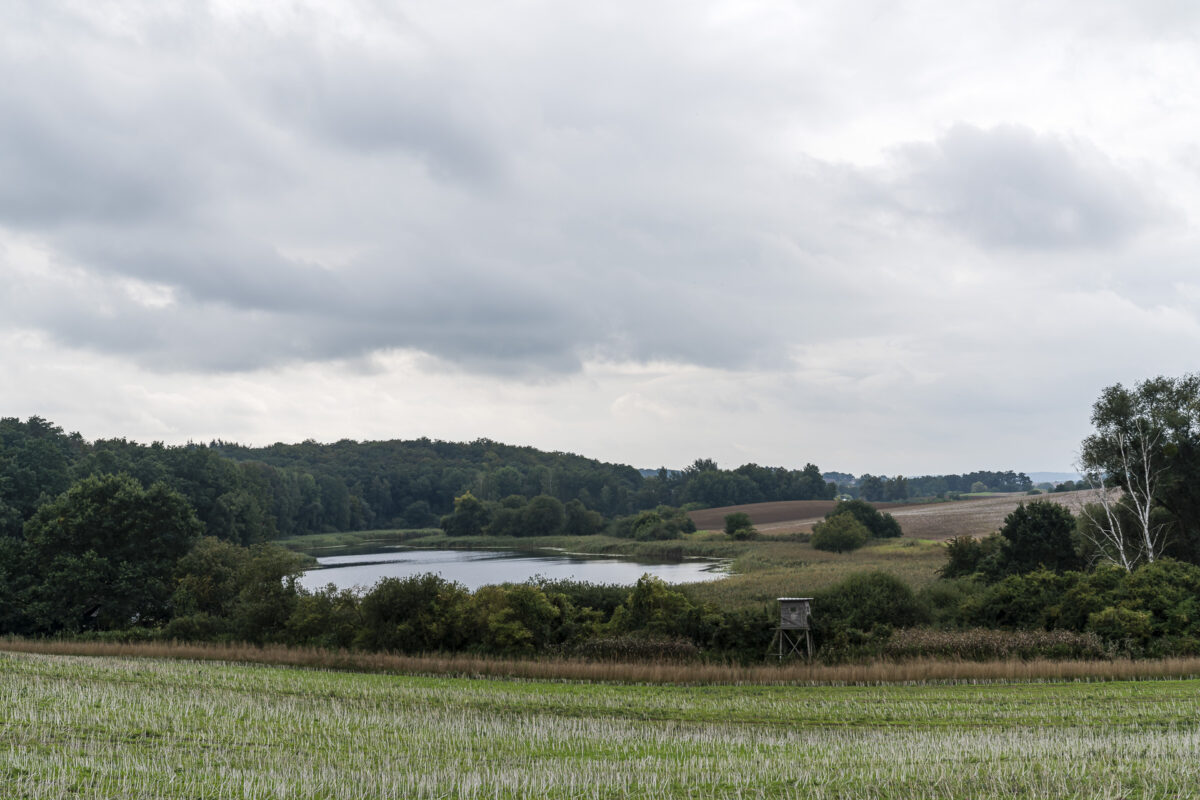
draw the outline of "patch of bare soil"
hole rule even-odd
[[[985,536],[1000,529],[1005,519],[1019,504],[1035,500],[1046,500],[1060,504],[1077,514],[1082,504],[1095,496],[1092,490],[1032,496],[1016,493],[942,503],[934,503],[901,509],[891,512],[900,524],[905,536],[914,538],[944,540],[959,536]]]
[[[805,501],[782,501],[740,505],[689,512],[690,517],[700,530],[721,530],[724,526],[724,517],[731,513],[746,512],[755,526],[762,533],[808,532],[814,523],[823,519],[837,504],[831,500],[809,500]],[[878,503],[877,507],[884,511],[910,507],[912,504]]]
[[[1015,493],[947,502],[910,504],[892,503],[875,503],[876,508],[897,518],[906,537],[925,539],[943,540],[962,535],[984,536],[1001,528],[1005,518],[1021,503],[1033,500],[1048,500],[1065,506],[1074,513],[1095,495],[1091,490],[1032,496],[1021,493]],[[723,528],[725,515],[736,512],[745,512],[761,533],[769,535],[811,531],[813,524],[822,520],[834,506],[835,501],[786,501],[733,506],[689,512],[689,516],[700,530],[719,530]]]
[[[748,514],[753,524],[762,531],[769,526],[781,523],[789,523],[799,520],[820,519],[834,507],[835,501],[817,500],[808,501],[785,501],[740,505],[689,512],[689,516],[700,530],[719,530],[724,528],[724,516],[737,512],[744,512]]]

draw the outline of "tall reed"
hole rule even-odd
[[[839,665],[807,664],[799,661],[762,665],[596,662],[573,659],[516,660],[467,655],[407,655],[236,643],[131,642],[125,643],[9,638],[0,639],[0,650],[42,654],[155,658],[251,663],[363,672],[625,683],[759,685],[865,685],[907,683],[959,683],[1041,681],[1097,681],[1200,677],[1200,658],[1173,658],[1153,660],[1084,660],[1012,659],[985,661],[928,658]]]

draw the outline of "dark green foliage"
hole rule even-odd
[[[540,587],[549,596],[561,596],[577,608],[593,610],[600,613],[605,619],[609,618],[618,606],[624,603],[630,592],[629,587],[611,584],[599,584],[569,580],[543,582]]]
[[[980,539],[967,536],[955,537],[946,543],[947,563],[940,571],[941,577],[948,578],[975,575],[990,583],[1008,575],[1023,573],[1042,568],[1060,572],[1080,569],[1085,561],[1076,551],[1075,518],[1066,508],[1049,501],[1034,501],[1020,506],[1008,515],[1001,531]]]
[[[1107,476],[1108,481],[1126,491],[1141,491],[1128,480],[1149,472],[1158,477],[1150,504],[1166,511],[1169,535],[1168,552],[1175,557],[1195,563],[1200,562],[1200,373],[1176,378],[1159,377],[1140,382],[1131,390],[1119,384],[1106,388],[1093,406],[1092,419],[1096,432],[1083,441],[1080,460],[1086,473],[1091,477]],[[1146,443],[1146,462],[1142,458],[1141,443]]]
[[[1142,653],[1150,642],[1153,631],[1153,619],[1150,612],[1135,610],[1125,607],[1116,607],[1110,606],[1089,615],[1087,628],[1103,639],[1112,643],[1118,643],[1127,651],[1136,650]]]
[[[598,533],[604,528],[604,520],[601,514],[595,511],[588,510],[580,500],[576,499],[565,504],[565,518],[563,532],[568,535],[579,536],[586,536]]]
[[[897,477],[887,479],[864,474],[859,480],[859,496],[867,500],[902,500],[910,498],[943,497],[972,491],[976,483],[994,492],[1029,492],[1033,487],[1032,481],[1026,474],[1010,471],[976,471],[972,473]]]
[[[904,582],[890,574],[879,571],[853,574],[841,582],[818,593],[813,600],[813,624],[822,640],[833,640],[851,630],[868,632],[881,627],[885,629],[916,626],[927,621],[930,613]]]
[[[677,526],[672,525],[656,511],[644,511],[636,516],[632,526],[633,537],[641,541],[674,539],[681,537],[681,532]]]
[[[644,498],[639,505],[678,505],[694,503],[699,507],[714,507],[783,500],[833,499],[837,486],[824,480],[817,466],[808,463],[803,470],[791,470],[748,464],[732,470],[722,470],[712,459],[698,459],[682,472],[671,474],[661,469],[658,475],[646,480],[646,485],[639,495]]]
[[[276,545],[256,544],[249,548],[249,556],[239,574],[240,589],[234,605],[232,633],[236,639],[257,643],[282,640],[285,627],[293,613],[299,592],[295,583],[303,570],[302,562],[297,555]]]
[[[42,503],[66,490],[72,482],[70,466],[86,446],[78,434],[64,435],[62,429],[39,417],[33,416],[23,423],[16,418],[0,418],[0,535],[21,536],[21,524],[31,516]]]
[[[961,611],[964,624],[975,626],[1009,629],[1026,628],[1039,628],[1048,630],[1057,626],[1064,596],[1080,578],[1078,573],[1061,574],[1042,569],[1025,574],[1010,575],[979,594],[967,599]]]
[[[968,535],[951,538],[945,543],[947,559],[947,563],[938,571],[943,578],[950,579],[972,575],[980,570],[980,566],[985,554],[981,540]]]
[[[491,654],[514,656],[531,655],[542,650],[552,643],[555,630],[563,615],[563,609],[553,604],[541,589],[529,584],[498,586],[485,586],[476,591],[471,598],[470,623],[471,639],[475,648]]]
[[[1022,503],[1007,516],[1000,532],[1006,541],[1003,558],[1005,571],[1016,573],[1027,572],[1040,567],[1056,571],[1074,570],[1082,567],[1082,561],[1076,553],[1073,538],[1076,521],[1071,512],[1059,504],[1048,501],[1033,501],[1027,504]]]
[[[54,500],[42,505],[25,527],[26,558],[35,576],[29,594],[29,612],[39,630],[75,632],[165,621],[170,615],[171,579],[176,563],[200,537],[202,528],[185,499],[161,483],[144,490],[133,477],[125,476],[86,477]]]
[[[260,642],[281,640],[301,594],[295,583],[304,567],[297,555],[275,545],[261,544],[245,547],[211,537],[204,537],[175,565],[175,590],[171,600],[175,615],[165,631],[174,638],[210,638]]]
[[[918,593],[918,601],[929,610],[931,623],[937,628],[958,628],[967,625],[962,616],[962,610],[967,604],[968,599],[986,589],[986,585],[972,577],[959,577],[959,578],[936,581],[922,588]]]
[[[869,530],[850,513],[846,513],[834,516],[814,525],[810,541],[813,549],[839,553],[852,551],[864,545],[869,539]]]
[[[868,474],[861,477],[858,486],[858,492],[860,497],[868,501],[883,501],[886,497],[886,491],[884,481],[882,478]]]
[[[355,638],[355,644],[366,649],[410,653],[416,653],[457,650],[466,643],[469,627],[470,595],[466,590],[433,574],[425,574],[404,579],[390,578],[381,579],[363,598],[361,603],[362,625]]]
[[[454,500],[454,511],[441,519],[440,526],[449,536],[480,536],[490,521],[490,513],[483,503],[468,492],[461,495]]]
[[[34,625],[28,606],[29,596],[34,580],[33,569],[28,560],[28,553],[24,540],[8,536],[0,536],[0,632],[20,634],[26,634],[32,632]]]
[[[522,515],[523,534],[529,536],[553,536],[562,532],[565,521],[565,512],[563,504],[554,497],[542,494],[532,498],[523,510]]]
[[[25,422],[0,417],[0,535],[20,536],[24,524],[40,504],[62,492],[75,480],[91,475],[129,474],[145,488],[159,481],[184,495],[209,535],[243,544],[318,532],[393,527],[425,528],[438,525],[441,517],[454,514],[454,500],[470,491],[488,507],[502,497],[544,495],[571,507],[562,527],[578,536],[600,531],[603,519],[653,508],[691,503],[698,507],[756,500],[829,499],[835,490],[812,464],[798,471],[747,464],[734,470],[720,470],[713,461],[700,459],[685,471],[661,469],[646,479],[630,466],[609,464],[561,452],[550,453],[481,439],[466,444],[426,440],[281,444],[256,449],[218,441],[174,447],[112,439],[88,443],[36,416]],[[534,521],[534,528],[546,529],[544,522]]]
[[[724,520],[724,533],[732,535],[740,529],[752,527],[752,522],[749,514],[742,512],[736,512],[725,515]]]
[[[882,513],[869,503],[862,500],[841,500],[826,516],[827,520],[842,514],[850,514],[868,530],[868,535],[874,538],[892,538],[901,536],[902,532],[898,523],[893,516],[887,513]]]
[[[660,579],[647,574],[641,577],[622,605],[616,609],[607,627],[612,634],[636,634],[656,638],[685,638],[694,641],[706,641],[719,624],[719,616],[711,609],[694,605],[683,593],[674,589]]]
[[[639,514],[614,520],[609,529],[610,535],[626,538],[632,538],[643,541],[679,539],[684,533],[696,532],[695,524],[683,509],[661,506],[653,510],[644,511]]]
[[[336,588],[331,584],[312,593],[304,592],[299,595],[286,625],[286,638],[289,643],[305,646],[334,649],[351,647],[362,624],[362,617],[359,597],[353,590]]]
[[[493,504],[490,510],[490,519],[483,531],[485,535],[516,537],[525,534],[524,512],[527,504],[526,498],[519,495],[509,495],[501,500],[498,504]]]

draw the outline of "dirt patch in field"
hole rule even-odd
[[[892,512],[901,526],[905,536],[924,539],[944,540],[962,535],[984,536],[1001,529],[1005,519],[1019,504],[1035,500],[1047,500],[1065,506],[1074,513],[1078,513],[1080,506],[1094,497],[1094,492],[1086,490],[1078,492],[1069,492],[1032,496],[1019,493],[910,507]]]
[[[740,505],[689,512],[689,516],[700,530],[721,530],[724,526],[724,516],[737,512],[744,512],[748,514],[753,524],[761,529],[765,526],[776,523],[823,518],[835,505],[835,501],[817,500],[808,501],[785,501]]]
[[[822,520],[837,503],[831,500],[809,500],[805,501],[782,501],[740,505],[689,512],[689,516],[700,530],[721,530],[724,526],[724,516],[737,512],[746,512],[755,526],[763,533],[807,532],[815,522]],[[912,504],[900,504],[878,503],[877,508],[890,512],[894,509],[909,508]]]
[[[1033,500],[1047,500],[1058,503],[1077,513],[1082,502],[1093,496],[1093,491],[1080,491],[1033,496],[1016,493],[949,502],[909,504],[893,503],[875,503],[877,508],[896,517],[906,537],[943,540],[962,535],[983,536],[998,530],[1003,524],[1005,517],[1021,503]],[[742,505],[689,512],[690,516],[700,530],[719,530],[723,528],[725,515],[736,512],[746,512],[761,533],[768,535],[807,532],[834,507],[835,501],[783,501],[778,502]]]

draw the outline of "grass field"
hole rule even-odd
[[[848,687],[654,686],[388,676],[190,662],[0,654],[0,796],[33,800],[56,798],[669,798],[764,797],[825,798],[1066,798],[1191,797],[1200,783],[1200,682],[1190,681]]]

